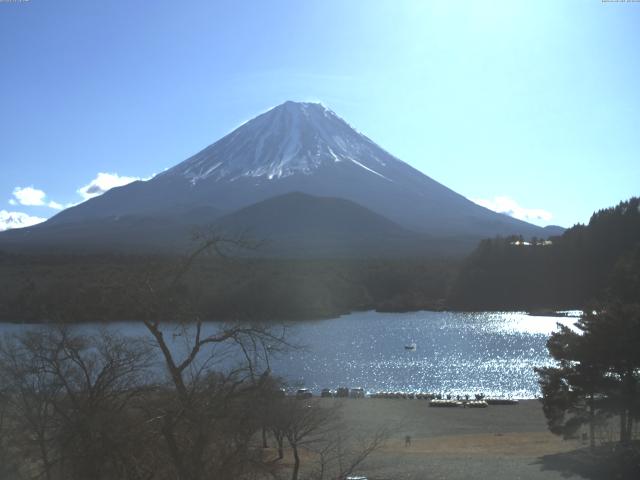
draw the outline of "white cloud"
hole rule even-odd
[[[29,206],[45,206],[50,208],[59,210],[63,208],[63,207],[60,203],[46,199],[46,193],[42,190],[30,186],[28,187],[15,187],[12,193],[14,198],[9,199],[9,204],[14,206],[18,205]]]
[[[45,201],[46,195],[44,191],[31,187],[16,187],[13,191],[13,195],[17,201],[20,205],[31,206],[45,206]]]
[[[505,196],[497,196],[492,199],[472,199],[475,203],[496,212],[505,214],[518,219],[530,222],[549,222],[552,218],[552,214],[546,210],[533,208],[534,209],[521,207],[515,200]]]
[[[144,178],[117,175],[117,173],[107,173],[101,172],[86,185],[78,189],[77,193],[81,196],[83,201],[96,197],[115,187],[123,186],[138,180],[150,180],[154,175]],[[60,210],[74,206],[80,202],[63,204],[49,199],[44,191],[29,185],[28,187],[15,187],[8,202],[11,206],[47,207],[56,210]],[[35,224],[45,220],[44,218],[33,216],[20,212],[10,212],[2,209],[2,219],[0,219],[0,231],[17,226],[27,226]]]
[[[115,187],[123,186],[138,180],[147,180],[147,178],[121,176],[116,173],[108,173],[100,172],[97,176],[86,185],[76,191],[86,200],[96,197]]]
[[[22,212],[9,211],[5,210],[0,210],[0,231],[3,231],[14,228],[20,228],[34,225],[45,221],[47,219],[40,217],[32,216]]]

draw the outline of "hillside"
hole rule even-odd
[[[587,225],[577,225],[568,230],[561,236],[552,238],[552,245],[530,241],[528,246],[518,237],[499,238],[484,240],[464,263],[452,286],[448,301],[449,306],[456,309],[495,310],[582,308],[595,298],[606,295],[606,288],[614,279],[614,272],[622,269],[637,256],[640,245],[640,199],[636,197],[612,207],[595,212]]]

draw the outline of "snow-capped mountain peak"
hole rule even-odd
[[[388,179],[384,170],[391,157],[366,137],[355,130],[331,110],[318,103],[301,103],[288,101],[249,121],[215,143],[164,173],[162,175],[182,176],[194,184],[206,179],[216,181],[233,181],[246,176],[260,180],[274,180],[296,175],[308,175],[321,168],[342,162],[350,163],[382,178]]]
[[[540,228],[488,210],[472,202],[390,154],[353,128],[332,111],[320,104],[287,102],[252,119],[197,154],[149,180],[112,189],[103,195],[61,212],[37,229],[44,232],[49,226],[116,218],[163,218],[180,225],[193,221],[202,225],[218,215],[228,214],[276,197],[293,193],[348,200],[388,219],[406,229],[426,233],[434,237],[471,239],[469,245],[479,238],[516,234],[543,236]],[[259,209],[267,216],[280,213]],[[309,208],[308,215],[321,214]]]

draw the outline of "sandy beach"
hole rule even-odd
[[[374,454],[358,473],[373,479],[485,479],[566,479],[568,474],[550,468],[545,458],[584,447],[578,440],[566,441],[550,433],[547,429],[540,402],[536,400],[526,400],[512,406],[491,406],[482,409],[462,408],[430,408],[426,400],[350,399],[342,401],[344,419],[351,428],[361,433],[373,432],[380,427],[388,427],[393,432],[383,448]],[[405,445],[406,435],[411,436],[411,445]]]

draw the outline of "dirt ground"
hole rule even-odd
[[[386,426],[393,432],[385,446],[371,457],[358,473],[373,479],[452,479],[549,479],[584,478],[553,465],[546,460],[585,447],[577,440],[566,441],[548,432],[540,403],[534,400],[521,402],[512,406],[490,406],[484,409],[456,408],[433,408],[424,400],[367,399],[357,400],[342,400],[344,420],[354,430],[365,434]],[[411,437],[410,445],[406,445],[406,435]]]

